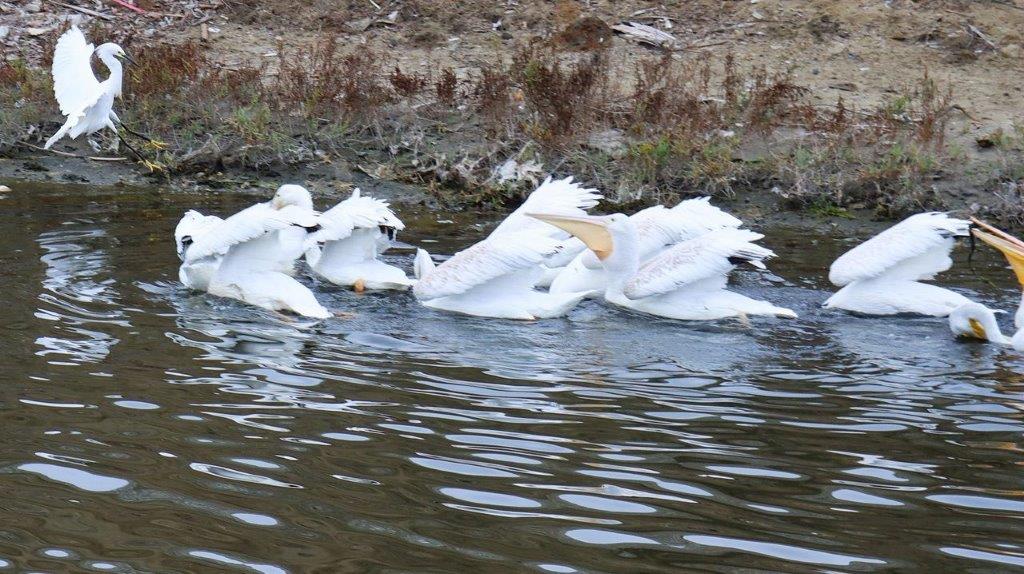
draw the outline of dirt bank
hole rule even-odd
[[[706,192],[774,211],[797,209],[831,219],[860,213],[893,216],[924,208],[963,209],[1017,224],[1023,223],[1024,154],[1024,9],[1009,2],[898,1],[608,2],[379,2],[276,1],[188,3],[148,0],[142,8],[162,15],[137,14],[106,4],[101,12],[113,20],[91,19],[90,37],[121,40],[143,62],[129,79],[122,114],[169,144],[167,150],[145,150],[164,171],[154,176],[138,165],[80,164],[74,170],[17,141],[37,145],[60,121],[39,71],[69,9],[50,3],[0,3],[0,26],[8,26],[7,73],[0,73],[0,102],[18,109],[0,122],[0,149],[16,163],[0,162],[0,172],[27,178],[156,180],[226,187],[285,177],[320,181],[401,181],[428,188],[437,200],[452,205],[513,203],[542,173],[572,174],[600,186],[613,201],[635,204]],[[644,45],[610,27],[632,21],[671,35],[661,48]],[[60,151],[93,155],[85,144],[77,142]],[[177,77],[162,77],[169,66]]]

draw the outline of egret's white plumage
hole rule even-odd
[[[350,197],[322,214],[320,220],[321,230],[310,236],[314,244],[306,251],[306,261],[316,274],[335,284],[370,289],[407,289],[414,283],[402,270],[378,260],[378,256],[390,247],[398,230],[404,229],[403,223],[383,200],[361,195],[360,190],[356,188]]]
[[[636,230],[638,255],[642,264],[663,250],[679,242],[694,238],[716,229],[741,227],[742,221],[710,204],[710,198],[705,197],[681,201],[673,209],[658,205],[644,209],[629,217]],[[608,273],[592,251],[583,249],[551,282],[550,290],[554,293],[585,291],[592,290],[602,294],[608,282]]]
[[[952,264],[950,253],[957,237],[968,235],[969,221],[952,218],[943,213],[929,212],[912,216],[843,254],[831,265],[829,277],[832,283],[843,288],[826,301],[825,308],[836,308],[871,315],[886,315],[908,313],[935,316],[947,316],[955,309],[970,302],[966,297],[944,288],[919,282],[933,279],[937,274],[949,269]]]
[[[300,186],[282,185],[271,201],[251,206],[212,226],[192,243],[185,252],[184,265],[193,265],[205,260],[222,259],[209,281],[208,289],[209,294],[236,299],[274,311],[282,310],[316,318],[328,318],[332,314],[318,303],[311,291],[291,276],[294,271],[294,261],[301,256],[307,247],[309,234],[319,226],[319,217],[312,209],[312,202],[308,192]]]
[[[600,217],[569,217],[537,213],[539,219],[559,226],[583,240],[599,259],[608,273],[608,282],[604,292],[604,300],[619,306],[655,315],[682,320],[706,320],[753,315],[770,315],[782,317],[797,317],[792,310],[744,296],[726,289],[728,273],[740,262],[748,262],[762,269],[764,260],[774,256],[772,251],[752,243],[764,236],[751,231],[727,227],[713,230],[664,250],[641,266],[642,245],[635,222],[622,214]]]
[[[564,315],[583,299],[586,293],[561,294],[542,293],[533,288],[543,271],[541,263],[563,249],[559,241],[538,233],[535,229],[526,228],[518,232],[509,232],[490,237],[458,253],[438,266],[434,266],[427,253],[419,249],[415,266],[419,279],[413,288],[414,295],[427,307],[477,316],[526,320],[530,320]]]
[[[61,112],[67,119],[60,129],[44,144],[46,150],[66,135],[74,139],[81,134],[90,134],[103,128],[117,130],[115,122],[119,121],[113,110],[114,99],[122,95],[123,69],[119,58],[125,58],[125,51],[115,43],[106,43],[96,48],[87,42],[78,25],[74,25],[59,38],[55,49],[52,68],[55,96]],[[101,82],[94,75],[90,61],[94,52],[110,71],[107,79]]]
[[[212,229],[222,224],[224,220],[216,216],[206,216],[194,210],[188,210],[181,219],[175,229],[175,239],[178,256],[182,263],[179,269],[179,278],[186,287],[199,291],[206,291],[214,273],[220,265],[222,253],[200,258],[192,258],[186,262],[188,251],[196,241]]]

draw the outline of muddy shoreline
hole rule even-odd
[[[100,194],[146,188],[158,195],[185,192],[215,195],[228,193],[252,196],[256,202],[270,196],[278,185],[291,182],[305,185],[310,189],[317,204],[330,205],[345,198],[354,186],[391,202],[404,217],[426,220],[456,216],[468,224],[487,227],[500,221],[510,210],[491,207],[452,207],[421,186],[372,178],[358,172],[353,173],[338,167],[311,169],[303,165],[271,176],[240,171],[214,174],[201,178],[177,176],[168,178],[146,173],[130,162],[106,162],[49,155],[18,158],[0,158],[0,184],[13,189],[44,186],[57,188],[59,193],[73,194],[84,185]],[[791,209],[785,202],[769,193],[749,193],[735,197],[714,197],[714,203],[739,217],[752,229],[763,229],[781,226],[802,229],[817,235],[863,235],[889,226],[893,222],[870,209],[844,211],[840,216]],[[620,210],[629,213],[634,210],[605,201],[595,212],[612,213]]]
[[[119,41],[140,61],[128,74],[119,114],[161,143],[141,149],[154,170],[130,161],[102,162],[59,156],[33,149],[59,126],[46,59],[72,12],[44,3],[14,4],[0,0],[0,26],[6,26],[9,52],[0,67],[0,133],[0,178],[108,185],[151,185],[204,190],[269,189],[282,181],[302,181],[318,193],[343,195],[353,184],[405,203],[450,210],[500,211],[514,208],[544,175],[572,175],[606,194],[606,210],[626,210],[706,194],[753,217],[842,225],[937,209],[981,216],[1013,228],[1024,226],[1024,59],[1024,8],[1004,3],[921,2],[833,3],[818,6],[790,0],[727,4],[702,1],[653,7],[641,2],[521,2],[501,8],[473,0],[455,3],[393,2],[386,7],[286,0],[186,5],[150,0],[148,10],[176,11],[174,18],[111,12],[81,24],[88,37]],[[612,29],[635,19],[675,39],[671,46],[653,47]],[[82,139],[54,146],[63,153],[90,154]]]

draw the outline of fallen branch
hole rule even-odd
[[[51,149],[47,149],[22,141],[18,141],[17,143],[39,151],[46,151],[60,156],[97,161],[125,161],[129,159],[126,157],[109,157],[85,156]]]
[[[118,5],[141,14],[146,14],[146,11],[138,7],[123,0],[108,0]]]
[[[645,44],[668,50],[682,50],[684,47],[673,35],[653,27],[636,22],[626,22],[612,26],[612,30],[632,40]]]
[[[997,46],[983,33],[979,29],[973,25],[967,24],[969,32],[987,44],[992,50],[997,50]]]
[[[86,8],[66,3],[56,0],[50,0],[51,3],[88,15],[110,21],[114,20],[114,17],[110,15]]]

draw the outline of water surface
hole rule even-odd
[[[6,434],[0,450],[0,571],[205,572],[907,572],[1008,572],[1024,570],[1023,360],[993,345],[954,341],[941,319],[862,319],[819,309],[827,295],[826,264],[854,240],[801,229],[767,229],[766,243],[780,254],[768,275],[744,271],[736,276],[737,289],[796,309],[802,319],[688,324],[639,316],[588,301],[564,319],[520,323],[453,316],[422,308],[407,294],[356,294],[303,278],[329,308],[356,313],[350,320],[291,321],[232,302],[189,293],[179,285],[171,230],[187,207],[225,215],[253,201],[254,197],[23,185],[0,200],[0,252],[6,311],[0,330],[0,424]],[[979,251],[969,266],[962,247],[941,282],[997,307],[1011,309],[1020,296],[997,256]],[[447,223],[451,216],[406,212],[405,241],[445,254],[466,246],[486,231],[476,218]],[[412,252],[396,251],[389,259],[408,268]]]

